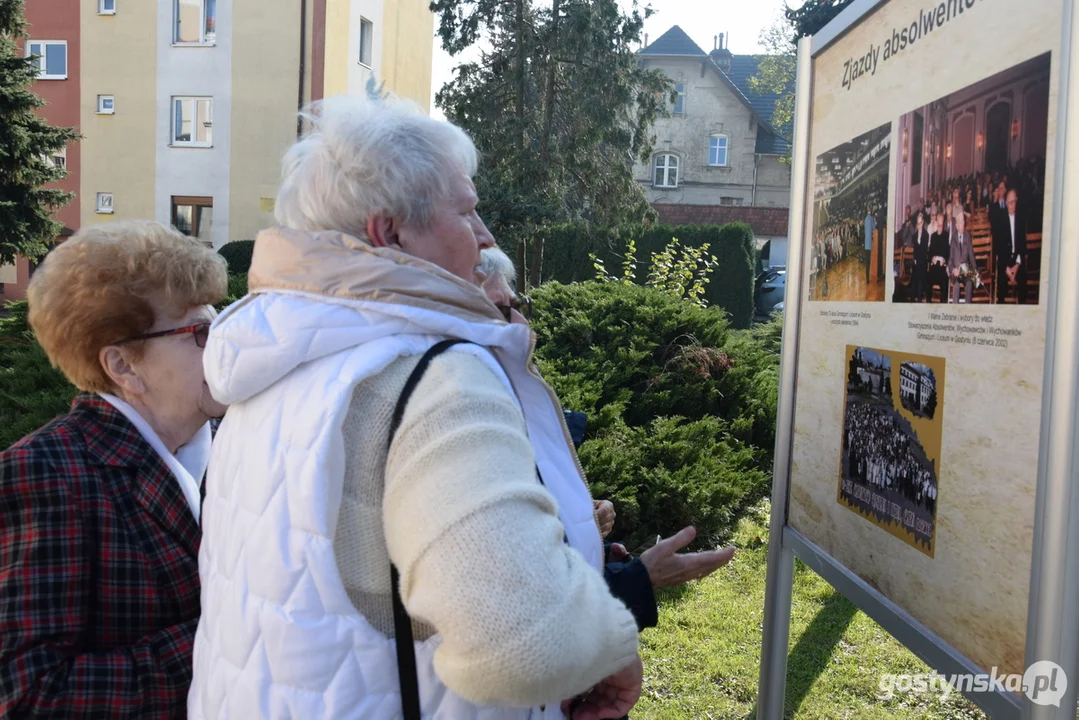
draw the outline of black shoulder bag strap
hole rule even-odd
[[[421,713],[414,644],[411,621],[401,598],[399,575],[396,567],[391,564],[391,577],[396,651],[404,720],[421,720]],[[394,411],[387,445],[392,443],[402,419],[404,411],[412,394],[430,363],[433,359],[455,345],[468,342],[460,339],[450,339],[441,341],[433,346],[424,354],[407,380],[402,391]]]

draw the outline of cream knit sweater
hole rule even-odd
[[[552,496],[539,484],[522,414],[498,377],[474,355],[450,351],[434,359],[412,396],[387,459],[386,447],[393,410],[418,357],[402,358],[356,387],[343,429],[347,458],[342,501],[334,549],[342,578],[353,604],[382,633],[394,635],[389,565],[391,556],[402,574],[402,596],[419,640],[438,632],[442,640],[435,656],[435,670],[445,685],[473,703],[524,706],[576,695],[631,662],[637,650],[637,629],[631,613],[608,592],[605,581],[580,554],[563,543],[563,531]]]

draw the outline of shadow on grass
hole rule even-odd
[[[678,602],[688,595],[690,595],[695,589],[692,584],[687,582],[676,586],[657,589],[655,594],[657,605],[662,606]]]
[[[814,683],[824,673],[839,642],[852,622],[857,611],[856,607],[837,592],[832,592],[788,655],[784,718],[794,718]],[[743,720],[756,719],[757,709],[755,705],[753,709]]]

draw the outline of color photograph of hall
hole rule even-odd
[[[879,302],[885,300],[885,240],[888,221],[887,204],[891,127],[888,123],[853,139],[818,156],[815,165],[809,299],[813,301],[862,301]]]
[[[1050,55],[1046,53],[982,80],[901,116],[899,123],[893,264],[894,286],[892,302],[1039,304],[1049,106]]]

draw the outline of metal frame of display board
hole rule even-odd
[[[1038,706],[1011,693],[971,693],[967,696],[992,717],[1031,720],[1075,720],[1079,678],[1079,388],[1079,92],[1069,92],[1079,80],[1079,17],[1073,0],[1063,0],[1062,38],[1057,82],[1058,102],[1051,226],[1054,248],[1049,273],[1044,375],[1025,666],[1047,659],[1062,666],[1069,683],[1059,706]],[[803,278],[807,189],[809,184],[813,59],[887,0],[856,0],[815,36],[801,39],[798,47],[795,123],[789,231],[788,291],[783,331],[772,501],[757,720],[783,719],[795,557],[801,560],[931,667],[944,674],[986,672],[979,667],[788,524],[791,459],[794,431],[800,317],[805,299]],[[1001,549],[1001,562],[1007,562],[1006,549]]]

